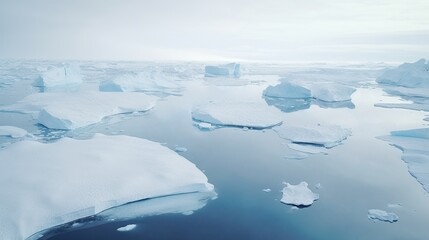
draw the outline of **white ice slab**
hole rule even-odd
[[[393,223],[393,222],[397,222],[399,219],[399,218],[395,213],[391,212],[387,212],[383,210],[377,209],[372,209],[368,210],[368,219],[376,221],[374,220],[376,220]]]
[[[151,71],[134,74],[127,74],[121,75],[109,80],[103,81],[100,83],[99,90],[105,92],[136,92],[157,93],[161,93],[169,95],[180,95],[183,88],[175,82],[170,78],[160,73]]]
[[[318,100],[324,101],[327,102],[338,102],[349,101],[351,100],[351,96],[356,90],[355,88],[338,84],[313,84],[310,88],[312,97]]]
[[[225,77],[225,76],[238,78],[241,74],[240,69],[240,64],[236,63],[229,63],[229,64],[214,66],[205,66],[205,76],[208,77],[216,77],[221,76]]]
[[[413,88],[420,87],[429,87],[429,63],[426,59],[421,59],[414,63],[405,63],[393,69],[386,70],[382,75],[377,78],[378,83],[401,86]]]
[[[28,132],[25,130],[17,127],[11,126],[0,126],[0,137],[5,137],[16,138],[20,138],[24,137],[28,135]]]
[[[213,186],[207,182],[206,176],[193,164],[173,151],[158,143],[138,138],[126,136],[108,136],[97,134],[90,140],[76,140],[68,138],[64,138],[54,143],[46,144],[34,141],[23,141],[15,143],[0,151],[0,213],[0,239],[23,240],[34,234],[45,229],[95,214],[107,209],[138,200],[180,194],[200,192],[213,192]]]
[[[192,117],[195,121],[209,123],[212,125],[220,126],[239,127],[246,127],[256,129],[260,129],[269,128],[281,124],[280,112],[276,108],[265,105],[267,104],[257,103],[213,103],[195,108],[192,112]]]
[[[304,87],[288,82],[284,80],[279,80],[282,81],[280,84],[266,88],[264,92],[264,95],[268,97],[279,98],[286,98],[297,99],[310,98],[311,94],[310,90]]]
[[[9,111],[25,113],[31,113],[37,120],[37,122],[49,128],[58,129],[71,130],[100,122],[104,118],[108,116],[124,113],[148,111],[155,106],[156,97],[146,95],[142,93],[126,93],[80,92],[72,93],[38,93],[27,96],[22,100],[14,104],[8,106],[0,107],[0,111]]]
[[[312,144],[322,146],[326,148],[330,148],[338,145],[347,138],[347,137],[351,135],[351,131],[342,127],[334,125],[324,125],[302,126],[291,126],[283,125],[275,128],[274,129],[278,134],[282,138],[290,140],[294,143],[301,144]]]
[[[319,199],[319,195],[312,192],[308,187],[308,186],[307,182],[301,182],[301,183],[297,185],[293,185],[289,183],[285,183],[286,185],[282,191],[283,195],[281,200],[280,201],[286,204],[294,205],[295,206],[308,206],[312,205],[314,201]]]
[[[61,67],[51,67],[45,71],[34,81],[33,85],[35,86],[42,87],[48,90],[61,88],[62,89],[77,89],[82,82],[82,77],[80,74],[80,70],[79,66],[71,65],[66,65]]]

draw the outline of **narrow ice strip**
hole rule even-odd
[[[429,62],[423,58],[418,61],[413,63],[405,63],[393,69],[389,69],[385,71],[382,75],[378,77],[376,81],[379,83],[384,84],[394,85],[412,88],[429,87]]]
[[[293,126],[282,125],[273,129],[280,137],[291,141],[298,144],[309,144],[318,145],[327,148],[331,148],[340,144],[351,135],[351,131],[342,127],[334,125],[325,125],[303,126]]]
[[[117,229],[117,231],[121,232],[125,232],[134,230],[137,226],[136,224],[130,224],[125,226],[124,226]]]
[[[197,107],[192,111],[192,117],[194,121],[208,123],[215,126],[238,127],[246,127],[254,129],[259,129],[270,128],[274,126],[279,125],[283,122],[280,117],[279,111],[272,107],[259,103],[212,103],[203,106]]]
[[[240,64],[236,63],[229,63],[229,64],[214,66],[205,66],[205,77],[214,77],[223,76],[239,78],[241,74],[240,68]]]
[[[391,223],[396,222],[400,219],[399,218],[395,213],[391,212],[387,212],[383,210],[377,209],[371,209],[369,210],[368,211],[368,219],[375,221],[376,220],[387,222]]]
[[[312,205],[314,201],[319,199],[319,195],[315,193],[312,192],[308,187],[308,183],[306,182],[302,182],[296,185],[293,185],[289,183],[285,183],[286,185],[282,191],[283,195],[281,200],[280,201],[286,204],[297,206],[301,206],[303,207]]]
[[[79,66],[71,65],[66,65],[59,67],[51,67],[40,75],[33,83],[34,86],[42,87],[46,90],[60,89],[69,90],[77,89],[82,82],[82,77],[80,74],[80,70]]]
[[[20,138],[24,137],[28,135],[28,132],[25,130],[17,127],[11,126],[0,126],[0,137]]]
[[[38,93],[27,96],[23,100],[11,105],[0,107],[0,111],[6,111],[26,113],[31,113],[37,120],[37,122],[49,128],[56,129],[71,130],[100,122],[103,118],[118,114],[136,112],[142,112],[147,111],[154,107],[156,101],[155,97],[146,95],[142,93],[120,93],[86,92],[77,92],[73,93]]]
[[[40,231],[72,221],[99,213],[107,209],[138,200],[191,193],[198,193],[213,192],[213,186],[207,182],[207,177],[193,164],[173,151],[158,143],[138,138],[126,136],[107,136],[99,134],[88,140],[79,140],[64,138],[54,143],[46,144],[34,141],[23,141],[15,143],[0,151],[0,202],[0,239],[24,240]]]

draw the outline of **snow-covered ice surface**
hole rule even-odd
[[[212,103],[205,105],[196,107],[192,112],[192,119],[199,122],[209,123],[212,125],[230,127],[246,127],[254,129],[259,129],[270,128],[281,124],[282,122],[280,115],[276,109],[260,103]]]
[[[42,72],[38,78],[33,82],[34,86],[41,87],[44,91],[67,90],[77,90],[82,82],[82,77],[80,73],[80,67],[73,65],[65,65],[60,67],[50,66],[47,70]]]
[[[0,196],[0,239],[25,239],[45,229],[99,213],[104,210],[138,200],[178,194],[213,191],[213,186],[207,182],[207,178],[196,166],[174,152],[158,143],[139,138],[124,136],[116,136],[96,135],[92,138],[87,140],[77,140],[65,138],[54,143],[45,144],[34,141],[24,141],[16,143],[0,151],[0,183],[2,191]]]
[[[280,201],[286,204],[292,205],[300,207],[304,207],[312,205],[314,201],[319,199],[319,195],[315,193],[312,192],[308,187],[308,183],[306,182],[302,182],[296,185],[293,185],[289,183],[284,183],[287,185],[283,188],[282,193],[283,195]]]
[[[413,177],[420,183],[427,192],[429,192],[429,128],[424,128],[420,129],[416,129],[400,131],[392,131],[390,136],[383,136],[378,138],[385,141],[390,143],[394,146],[398,148],[403,152],[402,156],[402,160],[408,165],[408,170]]]
[[[231,63],[222,65],[214,66],[205,66],[205,76],[208,77],[212,77],[225,76],[230,77],[239,78],[241,74],[240,68],[240,64],[236,63]]]
[[[0,126],[0,137],[20,138],[24,137],[28,135],[28,132],[25,130],[17,127],[11,126]]]
[[[369,210],[368,211],[368,219],[375,221],[376,220],[387,222],[391,223],[396,222],[400,219],[399,218],[395,213],[391,212],[387,212],[383,210],[377,209],[371,209]]]
[[[156,98],[142,93],[113,93],[91,92],[74,92],[72,93],[38,93],[30,95],[18,102],[12,105],[0,107],[0,111],[19,112],[32,114],[37,120],[37,122],[48,128],[70,130],[86,126],[100,122],[103,118],[118,114],[136,112],[142,112],[147,111],[154,107]]]

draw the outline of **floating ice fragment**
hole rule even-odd
[[[394,69],[390,69],[385,71],[382,75],[378,77],[376,81],[379,83],[385,84],[402,86],[411,88],[420,87],[429,87],[429,63],[426,59],[421,59],[414,63],[405,63],[401,65]]]
[[[281,200],[280,201],[286,204],[297,206],[308,206],[312,205],[314,201],[319,199],[319,195],[312,192],[308,187],[308,186],[307,182],[301,182],[300,184],[296,185],[291,185],[290,183],[286,183],[286,187],[284,187],[283,192],[282,190],[283,195]]]
[[[156,98],[142,93],[127,93],[79,92],[74,93],[38,93],[27,96],[22,100],[14,104],[8,106],[0,107],[0,111],[6,111],[28,113],[33,114],[37,121],[48,128],[70,130],[82,127],[100,122],[105,117],[123,113],[142,112],[150,110],[155,104]]]
[[[240,69],[240,64],[234,63],[230,63],[228,64],[216,66],[205,66],[205,76],[208,77],[226,76],[231,77],[239,78],[241,74]]]
[[[48,70],[44,72],[34,81],[33,85],[35,86],[42,87],[46,90],[60,89],[70,90],[77,89],[82,82],[82,78],[80,72],[79,66],[66,65],[61,67],[52,67],[48,69]]]
[[[123,227],[118,228],[117,231],[124,232],[130,231],[136,228],[138,226],[135,224],[129,224]]]
[[[275,108],[267,106],[268,105],[257,103],[212,103],[195,108],[192,112],[192,117],[194,121],[209,123],[213,125],[231,127],[239,127],[241,128],[246,127],[252,129],[260,129],[269,128],[280,124],[283,122]]]
[[[393,222],[397,222],[399,219],[399,218],[395,213],[391,212],[387,212],[383,210],[377,209],[372,209],[368,210],[368,219],[376,221],[374,220],[376,220],[393,223]]]
[[[0,137],[5,137],[16,138],[20,138],[24,137],[28,135],[28,132],[25,130],[17,127],[11,126],[0,126]]]
[[[173,151],[155,142],[138,138],[126,136],[108,136],[97,134],[92,138],[87,140],[79,140],[64,138],[54,143],[46,144],[34,141],[22,141],[15,143],[0,151],[0,213],[0,239],[23,240],[43,230],[105,211],[100,215],[119,219],[130,213],[139,213],[127,203],[143,199],[156,198],[164,196],[180,196],[192,193],[213,193],[213,186],[207,182],[207,177],[193,164]],[[170,209],[168,204],[164,198],[158,209],[165,211],[178,209],[174,207]],[[188,207],[190,203],[197,203],[197,207],[201,207],[206,204],[198,200],[185,203]],[[10,181],[16,179],[19,174],[19,181]],[[123,207],[113,208],[125,204]]]

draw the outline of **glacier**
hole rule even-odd
[[[377,209],[372,209],[368,210],[368,219],[373,220],[377,220],[391,223],[396,222],[400,219],[399,218],[395,213],[391,212],[387,212],[383,210]]]
[[[46,71],[42,72],[38,78],[34,81],[33,86],[41,87],[45,90],[56,90],[60,89],[67,90],[77,90],[82,83],[82,77],[80,73],[80,67],[76,65],[64,65],[60,67],[55,67],[53,66],[49,67]]]
[[[304,181],[296,185],[293,185],[289,183],[284,183],[287,185],[283,188],[282,193],[283,195],[280,201],[286,204],[300,207],[304,207],[312,205],[314,201],[318,200],[319,199],[319,195],[315,193],[312,192],[308,187],[308,183]]]
[[[55,129],[71,130],[100,122],[103,118],[117,114],[148,111],[154,107],[157,98],[153,96],[149,96],[142,93],[121,93],[99,92],[95,92],[39,93],[31,94],[16,103],[9,105],[0,107],[0,111],[16,112],[32,114],[37,122],[48,128]]]
[[[392,131],[391,135],[378,137],[380,139],[386,141],[390,143],[394,146],[400,149],[403,153],[401,159],[407,164],[409,173],[420,183],[427,192],[429,192],[429,128],[421,128],[419,129],[415,129],[400,131]]]
[[[206,176],[193,164],[173,151],[155,142],[140,138],[125,136],[111,136],[96,134],[93,138],[82,140],[65,138],[53,143],[42,143],[35,141],[20,141],[0,150],[0,191],[0,238],[13,240],[38,239],[41,231],[102,212],[106,216],[118,216],[126,210],[120,211],[118,206],[144,199],[151,199],[173,195],[186,195],[190,193],[210,193],[213,197],[214,187],[208,181]],[[202,204],[197,204],[198,209]]]
[[[230,77],[239,78],[241,74],[240,68],[240,64],[236,63],[231,63],[222,65],[214,66],[205,66],[205,77],[217,77],[221,76],[226,77]]]
[[[195,109],[191,112],[193,121],[208,123],[215,126],[236,127],[245,127],[253,129],[260,129],[269,128],[282,124],[282,119],[276,109],[261,103],[247,103],[236,102],[232,103],[212,103],[193,108]]]

